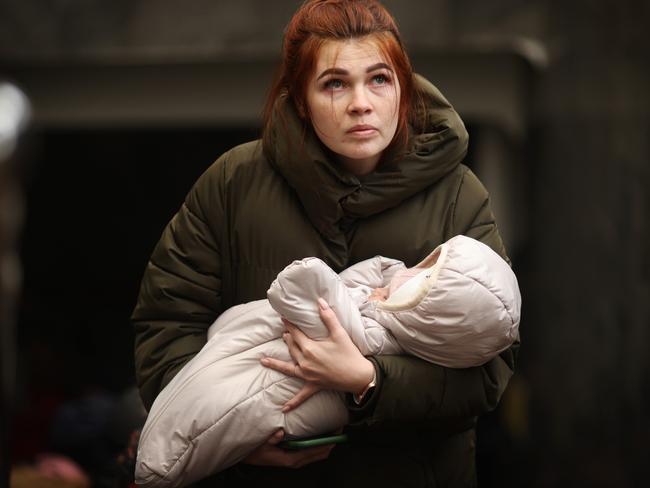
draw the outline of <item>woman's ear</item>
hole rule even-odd
[[[307,119],[307,115],[304,102],[300,101],[295,101],[295,105],[299,116],[303,121]]]

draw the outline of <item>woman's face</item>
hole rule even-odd
[[[364,175],[374,170],[383,152],[393,139],[398,125],[398,112],[400,97],[400,87],[393,69],[372,41],[367,39],[340,41],[326,41],[319,50],[315,71],[307,87],[307,101],[313,127],[320,140],[337,155],[345,167],[355,175]]]

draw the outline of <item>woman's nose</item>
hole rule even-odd
[[[372,107],[370,103],[366,92],[364,87],[356,87],[352,92],[352,98],[348,107],[348,112],[359,115],[368,113],[372,111]]]

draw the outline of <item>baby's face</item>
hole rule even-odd
[[[381,288],[374,288],[368,298],[370,300],[386,301],[391,294],[401,286],[422,271],[422,268],[415,267],[405,269],[396,273],[394,277],[390,280],[389,286]]]
[[[368,298],[370,300],[386,301],[387,297],[388,299],[389,291],[388,286],[383,288],[375,288],[371,293]]]

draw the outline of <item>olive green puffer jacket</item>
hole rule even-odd
[[[199,178],[176,215],[167,226],[148,263],[133,316],[137,381],[147,408],[161,389],[205,345],[207,328],[226,307],[265,297],[266,290],[279,271],[294,260],[315,255],[339,271],[357,262],[380,254],[414,265],[438,245],[457,234],[464,234],[486,243],[507,259],[490,207],[487,192],[472,172],[460,163],[467,150],[467,134],[457,114],[435,87],[418,77],[427,108],[419,117],[423,125],[414,130],[406,153],[389,155],[376,171],[359,179],[338,166],[310,130],[305,133],[291,103],[283,96],[277,101],[271,151],[263,151],[261,141],[241,145],[224,154]],[[348,429],[352,441],[335,448],[327,461],[306,466],[298,470],[237,466],[205,481],[205,486],[279,485],[284,486],[464,486],[474,484],[475,418],[495,407],[513,372],[516,345],[481,367],[458,370],[445,368],[408,356],[379,356],[372,358],[378,373],[378,385],[361,408],[349,403],[354,422]]]

